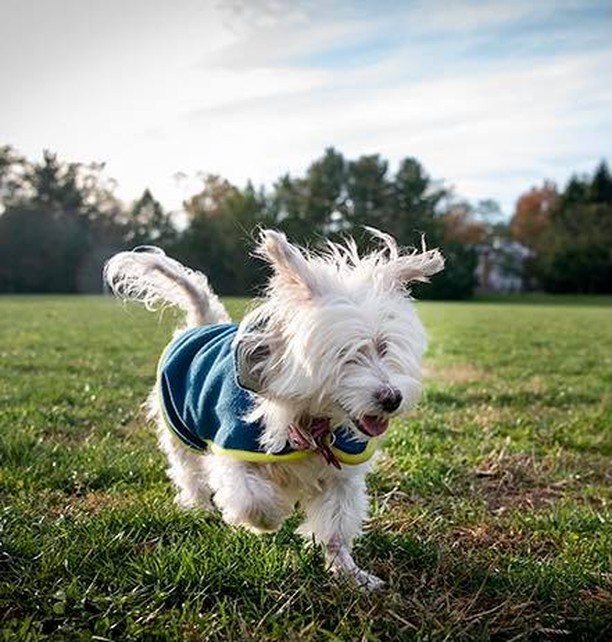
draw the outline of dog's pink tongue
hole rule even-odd
[[[388,420],[377,416],[369,415],[364,415],[360,421],[360,426],[369,436],[378,436],[385,432],[388,426]]]

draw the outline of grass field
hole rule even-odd
[[[418,308],[431,336],[426,392],[417,410],[393,426],[383,455],[371,477],[372,517],[355,551],[359,563],[387,580],[388,590],[368,596],[327,576],[319,550],[303,546],[288,524],[278,535],[261,538],[225,527],[216,515],[177,510],[151,428],[145,426],[139,406],[153,381],[157,355],[169,337],[173,316],[161,318],[102,298],[0,298],[0,617],[3,640],[338,640],[483,639],[612,640],[612,417],[610,400],[612,343],[611,300],[539,298],[525,302],[421,303]],[[231,300],[232,312],[239,317],[245,301]]]

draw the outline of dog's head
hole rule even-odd
[[[296,416],[329,417],[334,425],[349,425],[363,438],[378,436],[386,430],[390,417],[406,410],[419,398],[421,386],[421,359],[426,347],[426,334],[407,291],[411,283],[424,280],[443,269],[444,261],[438,250],[401,252],[393,238],[376,230],[369,229],[383,247],[361,257],[352,239],[344,245],[330,243],[325,251],[315,254],[292,245],[282,233],[269,230],[262,231],[257,253],[270,264],[273,272],[264,302],[243,320],[237,344],[240,382],[263,397],[293,407]]]

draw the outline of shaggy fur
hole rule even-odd
[[[249,380],[254,382],[253,406],[246,419],[263,422],[262,445],[271,454],[286,446],[289,425],[309,426],[305,418],[327,418],[331,430],[339,426],[349,427],[358,441],[383,435],[391,418],[408,410],[419,398],[421,387],[421,359],[426,347],[426,336],[407,291],[410,282],[423,281],[443,268],[444,261],[438,250],[401,252],[392,237],[371,229],[381,246],[379,250],[361,257],[352,239],[344,245],[330,244],[317,255],[290,244],[281,232],[262,230],[257,254],[271,265],[272,273],[264,300],[240,324],[237,341]],[[290,462],[252,463],[210,453],[199,454],[184,447],[160,418],[159,400],[155,391],[149,397],[150,414],[158,419],[159,442],[169,461],[169,474],[178,489],[177,503],[186,507],[218,507],[227,523],[260,532],[276,531],[299,503],[307,518],[298,530],[323,546],[332,571],[352,577],[360,586],[370,589],[382,586],[381,579],[357,567],[350,552],[354,538],[360,534],[368,506],[365,478],[372,462],[334,468],[317,452],[304,459]],[[189,327],[227,322],[230,318],[203,275],[189,270],[154,247],[115,255],[105,266],[105,280],[119,298],[139,300],[151,309],[174,304],[186,313],[186,323],[177,333]]]

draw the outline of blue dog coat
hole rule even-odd
[[[244,418],[252,406],[251,393],[237,383],[235,350],[233,344],[238,328],[234,323],[190,328],[172,341],[161,356],[158,371],[159,397],[164,418],[171,429],[184,443],[199,451],[207,450],[239,459],[253,462],[298,460],[314,454],[309,450],[296,450],[289,443],[278,453],[267,453],[259,443],[263,428],[260,422],[248,423]],[[333,432],[331,450],[341,463],[357,464],[369,460],[376,448],[376,440],[361,442],[352,439],[349,429],[341,427]]]

